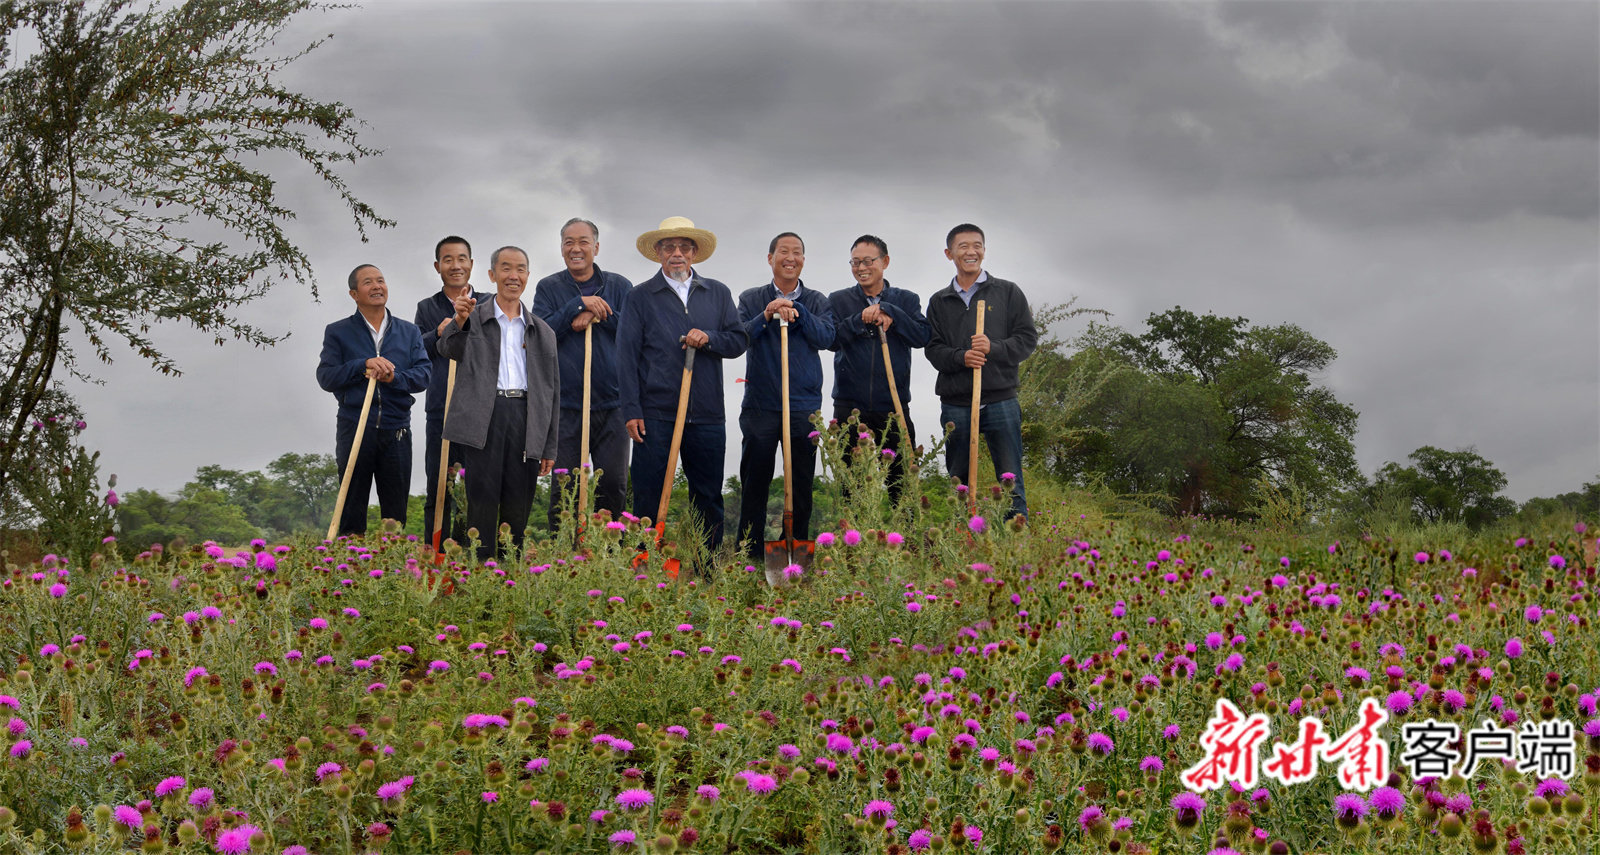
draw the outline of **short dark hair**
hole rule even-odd
[[[358,275],[361,270],[368,268],[372,268],[377,269],[375,264],[365,263],[357,266],[350,272],[348,279],[348,290],[353,291],[357,289],[358,279]]]
[[[508,251],[514,251],[523,255],[526,261],[531,259],[527,252],[519,247],[512,245],[507,245],[497,249],[491,254],[490,265],[491,269],[496,267],[498,263],[498,259],[503,252]]]
[[[969,223],[963,223],[954,227],[947,233],[946,244],[947,249],[951,247],[955,236],[962,233],[978,233],[981,239],[987,240],[982,229],[976,225]]]
[[[864,244],[870,244],[876,247],[881,255],[885,256],[889,255],[886,243],[883,239],[871,234],[864,234],[856,239],[851,245],[852,250],[857,246]]]
[[[564,236],[564,232],[572,226],[580,223],[586,225],[591,229],[593,238],[597,241],[599,236],[599,231],[597,225],[590,220],[579,217],[575,217],[568,220],[559,230],[558,235]]]
[[[785,237],[792,237],[801,243],[803,253],[805,248],[803,239],[797,234],[791,231],[785,231],[775,236],[769,243],[768,255],[773,254],[775,252],[778,241]]]
[[[449,235],[438,241],[435,248],[435,258],[437,262],[442,256],[442,247],[446,245],[458,243],[466,246],[468,255],[470,260],[472,252],[470,243],[464,238],[457,235]]]

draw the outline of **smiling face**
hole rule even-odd
[[[688,238],[675,237],[663,239],[655,244],[655,248],[665,274],[670,278],[682,281],[688,278],[697,249],[696,243]]]
[[[852,274],[868,296],[874,296],[882,290],[885,272],[890,260],[888,255],[880,251],[877,246],[869,242],[860,242],[852,248],[850,260]]]
[[[518,302],[526,287],[529,273],[529,263],[526,254],[517,249],[508,247],[499,251],[489,271],[491,282],[496,286],[497,296],[504,303]]]
[[[797,237],[791,235],[778,238],[774,247],[767,257],[768,262],[773,274],[774,282],[780,284],[785,292],[792,290],[794,284],[799,280],[804,264],[805,251],[802,241]]]
[[[350,296],[360,309],[382,309],[387,303],[387,283],[378,267],[368,265],[361,268],[355,274],[355,287],[350,290]]]
[[[946,257],[954,263],[958,276],[975,278],[982,272],[982,265],[985,255],[985,246],[983,236],[976,232],[961,232],[952,236],[945,252]]]
[[[468,285],[473,264],[469,247],[463,243],[445,243],[438,248],[439,256],[433,267],[440,276],[443,286],[450,288],[463,288]]]
[[[561,251],[563,260],[570,274],[578,281],[585,281],[593,274],[595,258],[599,250],[598,240],[587,223],[580,222],[569,225],[561,231]]]

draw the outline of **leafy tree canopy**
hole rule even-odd
[[[1077,482],[1098,480],[1121,493],[1163,495],[1180,514],[1245,514],[1261,484],[1295,484],[1312,493],[1329,493],[1360,480],[1352,446],[1358,414],[1314,378],[1337,357],[1334,348],[1295,325],[1253,326],[1243,317],[1225,318],[1176,308],[1148,317],[1145,331],[1137,335],[1113,326],[1095,323],[1077,342],[1081,350],[1071,358],[1075,370],[1106,379],[1093,400],[1074,415],[1069,426],[1084,439],[1053,468]]]
[[[266,166],[297,162],[339,198],[364,240],[366,226],[390,226],[349,190],[334,168],[377,152],[358,141],[359,122],[349,108],[286,89],[278,80],[283,68],[318,45],[276,53],[275,44],[291,16],[319,5],[308,0],[152,2],[139,9],[125,1],[0,0],[0,377],[0,495],[9,494],[23,438],[59,366],[87,380],[62,334],[70,325],[82,332],[97,358],[110,362],[113,342],[121,341],[163,374],[179,370],[150,334],[155,323],[177,321],[213,335],[218,345],[233,338],[264,347],[279,338],[247,321],[239,309],[281,281],[315,286],[308,259],[283,229],[293,214],[278,199],[278,184]],[[25,32],[36,47],[18,61],[7,48]]]
[[[1412,465],[1402,466],[1394,462],[1387,463],[1376,472],[1374,488],[1380,490],[1390,487],[1409,499],[1414,520],[1423,523],[1462,523],[1475,530],[1518,511],[1517,503],[1501,494],[1508,483],[1504,473],[1470,447],[1451,451],[1425,445],[1407,456]]]

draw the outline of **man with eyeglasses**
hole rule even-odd
[[[934,390],[941,400],[941,423],[954,425],[946,450],[947,472],[974,490],[968,480],[971,407],[974,369],[981,370],[979,429],[988,445],[997,479],[1011,474],[1011,506],[1006,519],[1027,514],[1022,465],[1021,415],[1017,397],[1020,363],[1031,355],[1037,344],[1037,333],[1026,297],[1016,283],[990,276],[983,267],[986,249],[984,233],[977,225],[962,223],[948,232],[945,254],[957,271],[950,284],[930,298],[928,316],[933,333],[924,354],[939,373]],[[986,302],[984,334],[976,334],[976,301]]]
[[[805,246],[799,235],[786,231],[771,239],[767,260],[773,276],[771,283],[744,291],[737,306],[749,339],[745,391],[739,419],[742,438],[740,477],[742,492],[738,536],[752,562],[759,566],[763,563],[769,489],[774,475],[774,456],[781,444],[784,430],[788,430],[791,444],[794,538],[808,541],[817,448],[809,440],[811,414],[821,408],[822,367],[819,352],[833,345],[834,327],[829,301],[822,293],[805,287],[800,277],[804,266]],[[783,425],[781,330],[781,323],[789,324],[790,424]]]
[[[692,505],[703,526],[703,543],[708,559],[723,540],[724,515],[722,491],[726,434],[721,362],[742,355],[749,345],[729,288],[721,282],[700,276],[692,265],[710,258],[716,247],[716,236],[683,217],[670,217],[635,241],[640,254],[661,265],[659,272],[630,292],[618,335],[619,393],[628,436],[634,441],[631,467],[634,515],[653,518],[657,514],[677,410],[687,347],[697,349],[680,452]]]
[[[908,423],[905,427],[909,447],[915,448],[915,430],[909,418],[911,350],[928,345],[930,328],[917,293],[891,286],[884,274],[891,263],[885,240],[869,233],[856,239],[851,249],[850,267],[857,284],[830,294],[829,301],[835,321],[834,356],[833,419],[842,426],[858,410],[859,426],[869,431],[879,447],[894,452],[887,487],[892,504],[898,502],[905,471],[905,457],[884,364],[882,343],[886,338],[896,386]],[[847,466],[856,443],[849,442],[846,449]]]
[[[529,277],[528,255],[521,248],[506,245],[491,254],[489,278],[496,287],[495,297],[481,304],[469,294],[456,298],[453,322],[444,325],[436,347],[458,363],[457,387],[448,409],[444,439],[465,446],[467,523],[478,531],[480,561],[496,553],[500,524],[509,524],[514,553],[498,552],[501,560],[521,554],[537,477],[551,473],[558,447],[560,388],[554,332],[520,302]]]
[[[580,474],[585,329],[591,341],[589,453],[600,474],[594,494],[595,508],[607,510],[619,519],[624,507],[629,445],[619,406],[617,340],[621,314],[633,284],[621,275],[600,269],[595,261],[600,249],[597,226],[589,220],[573,217],[560,229],[560,247],[565,269],[542,279],[535,288],[534,311],[555,331],[561,376],[561,432],[555,467],[570,470],[574,481]],[[551,485],[548,520],[551,530],[557,529],[562,490],[559,476]]]

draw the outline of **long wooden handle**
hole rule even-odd
[[[970,514],[975,515],[977,506],[977,487],[976,482],[978,467],[979,434],[982,376],[982,367],[973,369],[972,394],[970,412],[968,485],[969,509]],[[975,335],[984,335],[985,303],[982,299],[976,301],[976,318]]]
[[[690,348],[686,357],[678,406],[670,447],[663,487],[655,521],[658,539],[662,531],[669,504],[686,417],[691,389],[694,349]],[[680,343],[685,340],[680,336]]]
[[[584,329],[584,351],[580,453],[578,464],[579,475],[578,484],[579,489],[578,498],[579,529],[583,529],[582,522],[586,515],[588,492],[588,477],[585,465],[589,461],[590,449],[592,340],[593,319]]]
[[[377,382],[375,376],[369,376],[366,392],[355,435],[344,465],[344,472],[326,539],[333,540],[337,535],[338,525],[345,505],[353,473],[354,465],[359,453]]]
[[[792,460],[790,426],[791,411],[790,396],[790,377],[788,353],[789,321],[780,317],[780,363],[782,406],[781,442],[783,461],[784,491],[783,535],[786,542],[793,542],[793,509]]]
[[[436,553],[441,549],[443,520],[445,513],[445,494],[449,469],[449,452],[450,444],[448,440],[442,440],[441,444],[439,468],[436,485],[434,518],[431,522],[430,540]],[[445,406],[445,423],[447,423],[456,378],[457,364],[456,360],[449,360]]]
[[[891,398],[895,414],[900,423],[900,453],[906,455],[908,466],[914,463],[915,446],[914,439],[910,438],[909,427],[898,391],[886,333],[881,327],[879,334]]]

